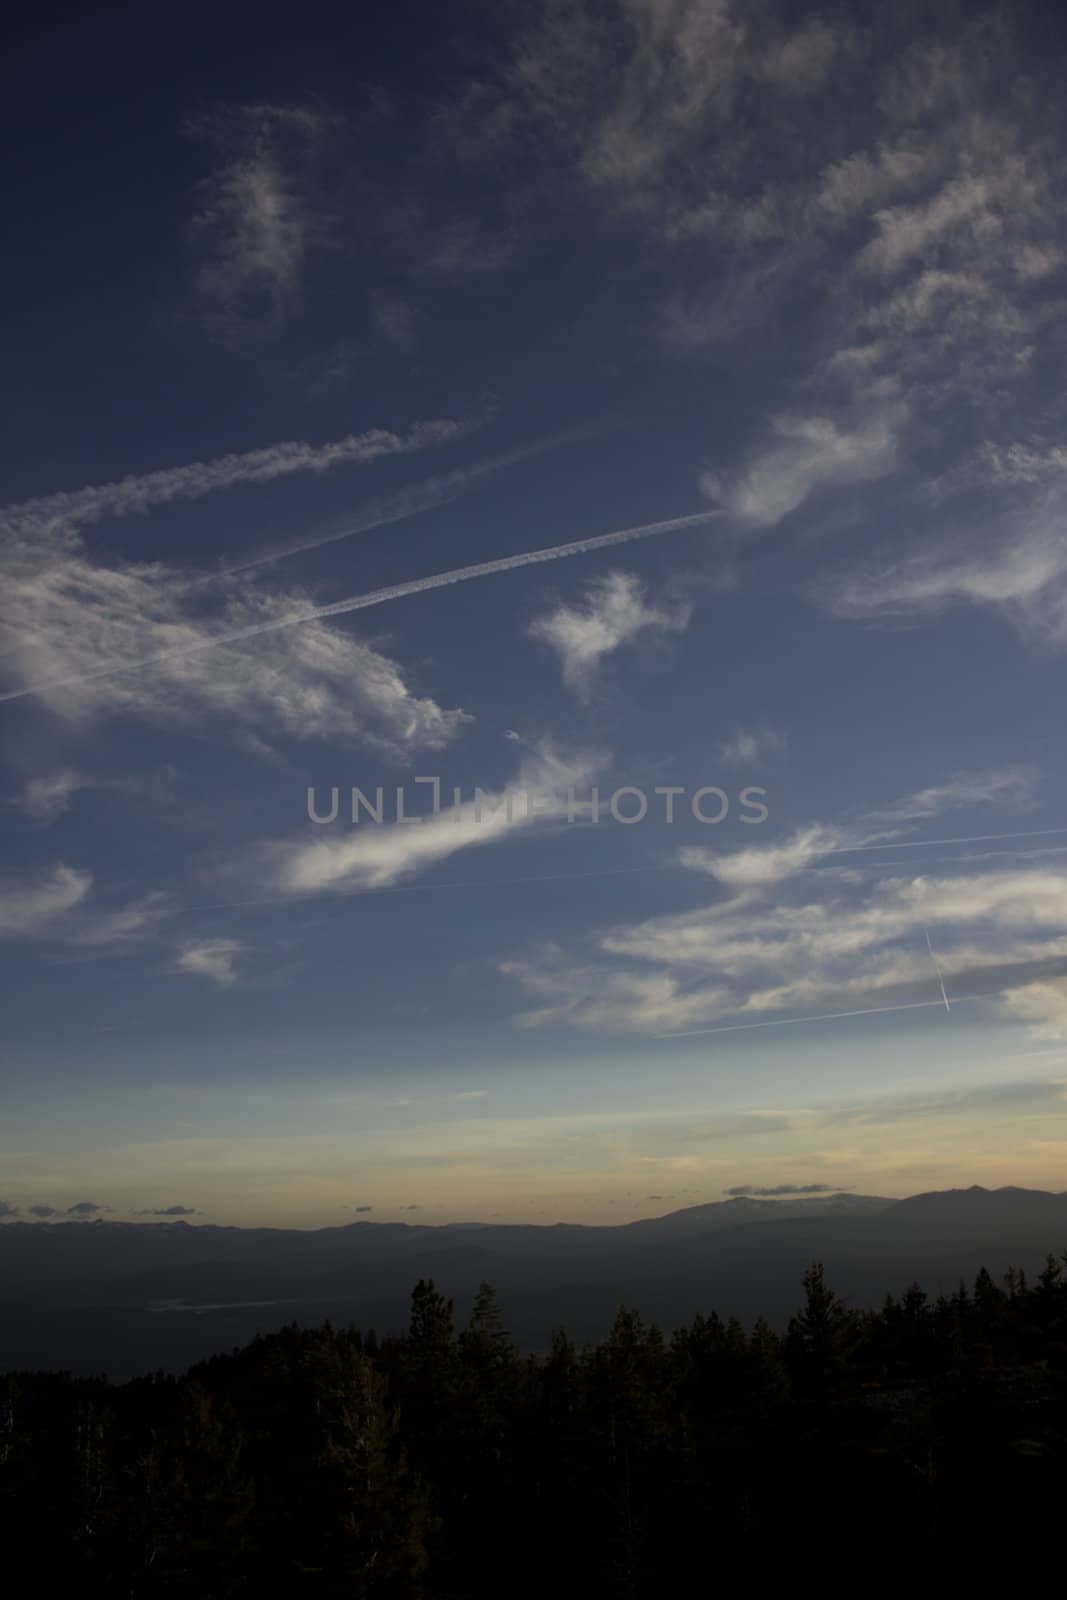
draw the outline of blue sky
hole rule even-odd
[[[1067,1141],[1067,821],[1061,717],[1067,606],[1061,22],[1044,6],[939,13],[674,0],[562,1],[521,7],[396,7],[378,21],[332,7],[281,10],[37,12],[16,37],[3,151],[16,251],[4,300],[6,454],[0,488],[3,1024],[0,1195],[17,1216],[188,1211],[206,1220],[315,1226],[353,1218],[619,1221],[753,1185],[896,1193],[975,1182],[1062,1187]],[[384,798],[383,822],[350,820],[352,787]],[[393,821],[398,786],[418,821]],[[597,787],[604,815],[575,810]]]

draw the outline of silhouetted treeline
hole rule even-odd
[[[818,1547],[820,1567],[850,1551],[894,1565],[936,1543],[969,1545],[983,1524],[999,1540],[1057,1526],[1067,1462],[1067,1283],[1054,1257],[1034,1284],[1011,1271],[1000,1286],[983,1270],[973,1285],[931,1303],[916,1285],[877,1312],[856,1312],[839,1303],[816,1264],[803,1279],[804,1303],[784,1334],[704,1315],[668,1338],[624,1308],[604,1343],[578,1351],[561,1331],[543,1358],[522,1357],[511,1344],[492,1290],[484,1285],[468,1325],[456,1333],[451,1304],[427,1281],[414,1288],[409,1331],[401,1337],[293,1325],[176,1378],[160,1376],[122,1384],[27,1372],[0,1379],[0,1490],[6,1570],[32,1573],[35,1590],[58,1580],[81,1595],[219,1597],[274,1594],[439,1600],[489,1596],[667,1596],[744,1561],[756,1581],[761,1561]]]

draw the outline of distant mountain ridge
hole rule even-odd
[[[786,1318],[795,1305],[801,1274],[814,1259],[822,1260],[836,1291],[855,1305],[874,1305],[917,1279],[931,1295],[952,1290],[983,1266],[999,1276],[1009,1265],[1036,1273],[1047,1254],[1067,1251],[1067,1193],[975,1186],[893,1199],[848,1193],[775,1199],[741,1196],[613,1225],[477,1223],[439,1225],[365,1220],[307,1231],[158,1221],[6,1222],[0,1227],[0,1368],[29,1365],[126,1375],[160,1366],[177,1367],[289,1320],[354,1322],[383,1331],[405,1325],[411,1288],[419,1277],[433,1277],[465,1317],[481,1280],[495,1284],[516,1341],[531,1349],[545,1349],[553,1328],[563,1326],[579,1341],[600,1339],[621,1302],[669,1329],[713,1308],[724,1316]]]

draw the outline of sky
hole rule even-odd
[[[1062,712],[1067,642],[1063,20],[1052,6],[784,6],[760,0],[557,0],[444,7],[397,6],[23,8],[11,35],[0,147],[10,228],[0,511],[0,1214],[14,1220],[174,1218],[302,1228],[371,1221],[619,1222],[753,1190],[898,1194],[973,1184],[1067,1188],[1067,815]]]

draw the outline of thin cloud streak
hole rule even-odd
[[[796,1017],[714,1027],[653,1035],[659,1038],[686,1038],[709,1034],[745,1031],[758,1028],[779,1027],[893,1012],[942,1006],[942,1000],[937,1000],[851,1010],[808,1017]],[[957,1002],[971,1000],[986,999],[990,996],[965,996],[957,998]]]
[[[561,757],[545,746],[524,762],[514,781],[496,794],[477,792],[474,801],[443,808],[414,827],[400,823],[366,832],[360,829],[348,837],[277,840],[261,845],[254,856],[257,878],[266,871],[280,890],[299,894],[330,892],[351,893],[390,884],[433,866],[458,852],[556,820],[567,814],[561,791],[589,783],[604,759],[591,754]],[[529,804],[529,795],[547,790],[546,804],[536,809]],[[514,801],[525,802],[524,809],[514,810]]]
[[[0,704],[47,691],[131,672],[165,661],[185,658],[221,646],[238,643],[245,639],[387,603],[443,587],[600,550],[709,523],[724,516],[721,508],[712,509],[598,535],[564,544],[479,563],[376,590],[338,602],[301,611],[219,635],[178,651],[163,651],[137,660],[104,667],[93,672],[31,685],[0,695]]]
[[[847,823],[811,824],[782,844],[719,853],[691,847],[679,851],[679,864],[709,874],[730,892],[706,906],[616,927],[595,935],[600,957],[583,964],[551,944],[534,957],[502,968],[545,1004],[514,1019],[522,1027],[565,1021],[579,1028],[730,1031],[742,1029],[741,1014],[770,1013],[775,1023],[817,1015],[819,1004],[866,1006],[885,992],[927,982],[931,952],[919,959],[912,945],[926,926],[949,932],[950,948],[934,960],[945,1009],[949,977],[972,989],[976,975],[1002,967],[1009,982],[1039,973],[1067,953],[1067,937],[1056,932],[1063,922],[1063,875],[1015,871],[932,878],[926,873],[909,881],[879,862],[876,877],[834,867],[833,854],[886,846],[886,834],[870,835],[868,825],[876,815],[892,815],[903,826],[950,807],[983,803],[1010,792],[1016,800],[1029,799],[1031,779],[1019,771],[962,774]],[[1024,1003],[1032,1012],[1051,998],[1035,990]],[[926,842],[909,837],[900,841],[904,849]],[[995,950],[984,947],[987,931],[999,943]],[[975,930],[984,936],[978,948],[968,935]]]
[[[386,456],[407,454],[460,439],[484,422],[484,418],[461,420],[440,419],[414,425],[405,436],[379,428],[314,447],[303,441],[288,441],[251,451],[156,471],[74,491],[62,491],[0,508],[0,527],[36,526],[57,520],[76,525],[95,522],[107,516],[121,517],[146,511],[153,506],[183,500],[191,500],[240,485],[268,483],[296,472],[321,472],[343,464],[365,464]]]
[[[536,457],[550,450],[587,437],[592,430],[584,429],[551,435],[462,469],[402,489],[394,495],[372,502],[360,516],[340,529],[272,550],[209,575],[202,582],[211,582],[238,575],[413,517],[459,498],[469,486],[494,472]]]
[[[434,893],[454,889],[495,888],[531,884],[654,873],[679,873],[688,870],[682,861],[652,861],[638,865],[500,877],[495,876],[432,883],[380,886],[361,891],[367,895]],[[173,909],[174,916],[269,905],[290,906],[294,895],[286,894],[195,904]],[[798,869],[793,875],[797,877],[822,871],[818,866]],[[911,840],[906,842],[920,848],[924,845],[955,841],[933,841]],[[964,858],[947,857],[938,859],[938,863],[952,863]],[[1001,852],[1010,855],[1041,853],[1037,852]],[[995,838],[1014,838],[1015,834],[988,836]],[[1044,832],[1067,833],[1067,828],[1063,828]],[[903,848],[902,844],[884,848]],[[893,871],[897,870],[899,864],[893,863]]]
[[[905,849],[915,847],[949,845],[994,841],[1008,839],[1056,836],[1067,833],[1067,826],[1046,829],[996,833],[973,836],[962,836],[929,840],[910,839],[897,842],[883,842],[850,847],[841,847],[819,852],[823,854],[855,854],[875,850]]]

